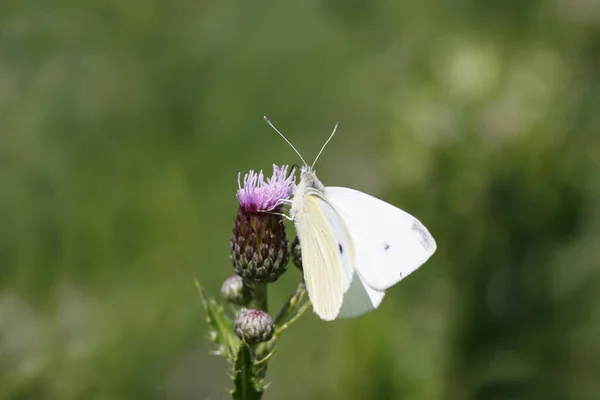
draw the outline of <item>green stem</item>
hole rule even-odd
[[[236,356],[234,364],[234,390],[231,392],[233,400],[260,400],[263,393],[262,383],[257,381],[253,357],[251,349],[246,343],[242,343]]]
[[[234,400],[257,400],[261,398],[264,388],[264,382],[270,359],[273,355],[281,333],[298,320],[311,305],[309,301],[305,283],[300,282],[294,293],[290,296],[275,319],[275,332],[273,337],[270,341],[250,346],[244,343],[241,344],[235,363],[234,389],[232,393]],[[252,285],[253,293],[253,308],[268,312],[267,284],[256,284]]]
[[[265,312],[268,312],[268,302],[267,283],[258,283],[253,286],[254,294],[254,303],[256,308]]]

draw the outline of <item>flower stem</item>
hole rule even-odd
[[[254,302],[256,308],[265,312],[268,312],[268,304],[267,283],[256,283],[253,288],[254,290]]]

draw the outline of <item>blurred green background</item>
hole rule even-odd
[[[269,369],[267,399],[600,399],[600,3],[593,0],[421,1],[192,1],[2,1],[0,13],[0,399],[225,399],[230,384],[224,360],[210,355],[202,309],[191,279],[195,274],[214,296],[233,270],[227,255],[236,204],[237,172],[299,162],[296,155],[261,119],[266,113],[310,161],[339,119],[342,125],[316,167],[324,184],[353,187],[382,198],[420,217],[437,239],[438,251],[425,266],[389,291],[380,309],[359,319],[325,323],[309,312],[283,338]],[[272,309],[281,304],[300,279],[300,273],[292,267],[270,290]]]

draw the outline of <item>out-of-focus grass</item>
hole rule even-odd
[[[359,3],[302,1],[288,3],[178,2],[4,2],[0,8],[0,399],[37,399],[226,398],[227,365],[209,354],[204,322],[191,277],[195,275],[216,295],[222,280],[233,272],[227,257],[238,172],[298,161],[294,154],[260,118],[266,113],[310,161],[337,119],[343,123],[318,164],[319,177],[327,184],[349,186],[378,195],[420,217],[438,239],[439,251],[427,265],[389,292],[379,310],[360,319],[327,323],[307,315],[285,336],[270,368],[268,398],[306,399],[355,398],[457,399],[598,398],[600,365],[598,300],[598,163],[593,163],[599,127],[598,12],[583,1],[467,2],[452,4],[439,1]],[[293,267],[271,290],[272,303],[280,305],[301,276]]]

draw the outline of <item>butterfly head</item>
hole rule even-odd
[[[307,189],[309,188],[316,189],[320,191],[324,191],[324,186],[317,177],[315,170],[310,166],[305,164],[301,168],[300,175],[301,181],[300,179],[301,184],[303,183]]]

